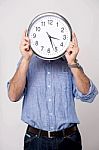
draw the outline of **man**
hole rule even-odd
[[[80,99],[84,102],[92,102],[97,94],[97,90],[95,86],[92,82],[85,74],[82,68],[77,62],[77,57],[79,50],[77,39],[75,33],[73,33],[71,42],[63,58],[58,59],[50,61],[42,60],[33,54],[33,52],[30,47],[30,40],[26,35],[26,31],[24,31],[22,39],[20,45],[20,49],[22,56],[17,69],[13,77],[9,83],[9,89],[8,94],[11,101],[15,102],[19,100],[24,95],[22,111],[22,120],[28,125],[24,140],[24,150],[82,150],[81,138],[80,133],[76,124],[80,124],[76,114],[75,107],[75,98]]]

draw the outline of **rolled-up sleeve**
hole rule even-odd
[[[77,88],[74,81],[73,84],[74,84],[73,87],[74,87],[73,90],[74,95],[76,99],[79,99],[84,102],[89,102],[89,103],[93,102],[93,101],[98,93],[98,90],[97,89],[91,80],[90,81],[90,87],[88,93],[86,94],[81,93]]]
[[[8,81],[7,84],[7,93],[9,93],[10,85],[10,81]],[[25,97],[26,91],[26,86],[25,88],[20,98],[21,99],[24,95]]]

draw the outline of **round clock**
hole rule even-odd
[[[44,13],[37,16],[32,20],[28,28],[28,33],[27,33],[30,40],[30,45],[35,54],[40,58],[46,60],[54,60],[59,58],[63,56],[67,49],[72,38],[72,30],[70,25],[68,21],[62,16],[56,13],[52,12],[46,12],[48,13]]]

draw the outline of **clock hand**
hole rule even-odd
[[[57,52],[57,48],[52,40],[53,46],[54,44],[54,49],[52,49],[56,51],[54,52]]]
[[[53,43],[51,37],[50,40],[53,50],[54,50],[54,48]]]
[[[46,32],[49,38],[51,38],[51,37],[48,32]]]
[[[45,33],[47,33],[49,38],[51,38],[55,39],[60,40],[60,39],[53,37],[48,34],[48,32]]]
[[[48,38],[49,37],[52,47],[54,51],[57,51],[57,48],[51,38],[49,34]]]
[[[46,32],[50,40],[50,42],[52,46],[52,47],[54,51],[53,43],[51,37],[48,33],[49,32]]]
[[[52,37],[47,33],[49,32],[46,32],[50,40],[53,50],[57,52],[57,48],[52,40],[52,38],[55,39],[60,40],[58,38]]]
[[[61,40],[59,39],[54,37],[50,37],[54,39]]]

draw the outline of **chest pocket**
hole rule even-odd
[[[59,88],[66,89],[68,82],[69,78],[68,80],[69,73],[69,69],[67,65],[65,64],[67,63],[61,63],[63,62],[56,64],[53,66],[53,82],[54,86],[57,90],[57,88],[61,89]]]
[[[66,89],[68,82],[69,78],[68,80],[68,73],[67,69],[63,67],[61,72],[58,72],[57,75],[58,81],[60,85],[62,88],[62,89]]]

